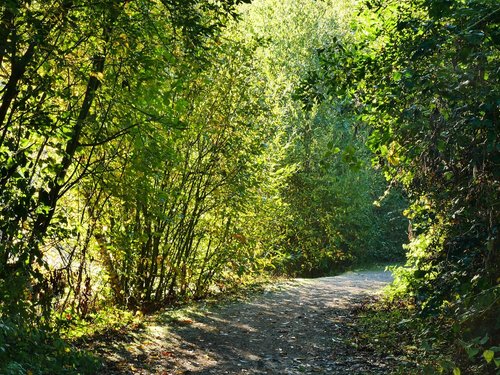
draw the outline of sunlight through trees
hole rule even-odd
[[[393,296],[411,298],[419,311],[449,317],[460,341],[488,336],[481,349],[497,348],[499,288],[498,221],[498,129],[499,9],[494,0],[381,2],[286,0],[225,1],[197,0],[70,0],[44,1],[6,0],[0,6],[0,337],[25,337],[36,342],[39,333],[56,341],[61,329],[113,308],[149,311],[229,291],[266,276],[325,276],[360,264],[403,261],[406,241],[408,264],[397,269]],[[60,369],[38,362],[45,354],[29,359],[17,356],[14,345],[0,342],[0,373],[57,373]],[[87,360],[77,354],[69,363]]]

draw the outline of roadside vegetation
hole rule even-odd
[[[406,262],[393,270],[397,278],[387,298],[398,303],[377,308],[366,316],[369,322],[402,320],[419,339],[411,342],[417,356],[440,352],[424,365],[446,373],[494,373],[500,367],[500,264],[498,228],[500,10],[496,0],[325,1],[92,0],[7,0],[0,5],[0,374],[94,373],[98,360],[72,346],[70,337],[92,335],[91,324],[113,327],[118,320],[133,321],[140,315],[234,291],[277,276],[315,277],[333,274],[360,264]],[[377,323],[368,336],[374,338],[388,327]]]

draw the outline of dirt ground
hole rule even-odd
[[[364,271],[347,273],[339,276],[314,279],[299,279],[268,288],[264,293],[244,302],[240,301],[209,308],[198,307],[176,316],[171,314],[159,315],[148,322],[142,331],[126,333],[118,340],[104,340],[92,349],[95,353],[105,359],[103,374],[315,374],[388,374],[395,364],[393,359],[358,349],[353,339],[352,328],[356,323],[354,310],[378,293],[382,287],[392,280],[389,272]]]

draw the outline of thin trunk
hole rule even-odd
[[[8,81],[4,87],[5,91],[2,97],[0,108],[0,127],[3,127],[3,131],[0,140],[0,146],[1,146],[6,136],[8,129],[8,124],[4,124],[7,114],[12,103],[18,93],[18,84],[26,71],[27,66],[34,56],[36,44],[33,40],[29,45],[26,51],[20,60],[13,63],[11,74]]]
[[[58,199],[60,198],[59,194],[65,183],[65,178],[72,163],[76,152],[85,121],[89,115],[95,95],[100,83],[95,73],[102,73],[104,70],[105,59],[104,55],[94,56],[94,66],[93,73],[89,78],[83,103],[69,141],[66,146],[63,158],[58,171],[52,181],[50,191],[40,191],[38,207],[48,207],[47,213],[42,213],[37,216],[34,227],[30,244],[34,249],[38,249],[38,242],[42,239],[45,234],[54,214]],[[32,262],[37,251],[34,251],[30,256]]]

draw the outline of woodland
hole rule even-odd
[[[73,344],[75,336],[91,339],[96,327],[109,328],[118,314],[145,314],[227,293],[276,277],[316,277],[334,274],[355,266],[379,263],[391,264],[396,279],[386,293],[383,307],[374,307],[365,319],[375,337],[388,330],[383,324],[399,317],[425,358],[433,358],[420,373],[500,374],[500,260],[499,237],[500,143],[500,3],[495,0],[2,0],[0,7],[0,374],[96,374],[96,359]]]

